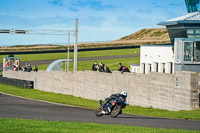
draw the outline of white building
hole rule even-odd
[[[141,45],[140,50],[140,66],[135,65],[131,65],[131,72],[133,72],[147,74],[150,72],[172,73],[173,73],[177,71],[185,71],[200,72],[200,39],[182,38],[176,38],[174,42],[174,48],[173,50],[173,45]]]
[[[169,73],[173,73],[174,71],[173,67],[174,65],[174,57],[172,47],[172,45],[141,45],[140,50],[140,73],[148,74],[150,72],[156,72]]]

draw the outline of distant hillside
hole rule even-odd
[[[140,43],[138,44],[143,43],[147,44],[158,43],[170,43],[170,39],[166,28],[153,28],[149,29],[143,29],[130,35],[123,37],[113,42],[129,43]]]
[[[141,39],[169,39],[169,36],[167,31],[166,28],[154,28],[150,29],[143,29],[130,35],[124,37],[118,40],[126,40]]]

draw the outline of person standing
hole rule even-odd
[[[9,63],[10,64],[8,59],[6,62],[6,67],[9,67]]]

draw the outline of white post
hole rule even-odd
[[[74,49],[74,72],[78,71],[77,70],[77,52],[78,38],[78,19],[75,19],[75,36]]]
[[[145,68],[144,68],[145,70],[145,74],[148,74],[149,72],[149,64],[147,63],[145,63]]]
[[[152,72],[156,72],[156,63],[154,61],[151,66],[151,70]]]
[[[162,73],[166,73],[164,72],[165,68],[165,63],[159,63],[158,66],[158,72]]]
[[[68,47],[68,51],[67,58],[68,59],[67,64],[67,73],[69,70],[69,45]],[[68,32],[68,46],[69,44],[70,46],[70,29]]]
[[[63,63],[61,61],[61,69],[60,67],[62,73],[63,70],[62,67],[63,67]]]
[[[67,67],[66,69],[67,65],[65,60],[65,73],[66,71]]]
[[[158,71],[159,73],[163,73],[163,67],[162,63],[158,63]]]
[[[6,63],[6,57],[4,57],[3,60],[3,71],[5,71]],[[10,62],[9,63],[10,65]]]
[[[170,73],[171,69],[171,64],[172,63],[168,62],[166,63],[165,64],[165,73]]]
[[[70,53],[69,49],[69,45],[68,48],[68,55],[67,60],[68,58],[67,67],[67,73],[69,70],[69,51]]]
[[[68,32],[68,45],[70,45],[70,29]]]
[[[145,73],[146,68],[145,63],[142,63],[141,66],[140,73],[145,74],[146,72]]]

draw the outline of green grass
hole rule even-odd
[[[96,109],[98,106],[98,101],[90,100],[85,99],[72,96],[68,95],[58,94],[31,89],[22,89],[18,87],[8,85],[0,84],[0,92],[3,92],[23,97],[36,99],[48,101],[52,102],[65,104],[88,108],[91,109]],[[130,114],[134,114],[148,116],[154,116],[159,117],[172,118],[187,119],[200,120],[200,109],[188,111],[170,111],[157,109],[149,108],[145,108],[134,106],[127,106],[125,110],[122,111],[125,113]]]
[[[90,100],[85,99],[76,97],[70,95],[66,95],[53,93],[41,91],[33,89],[22,89],[18,87],[8,85],[0,84],[0,92],[3,92],[11,94],[28,98],[43,100],[52,102],[65,104],[68,105],[72,105],[82,107],[93,109],[97,108],[98,106],[98,101]]]
[[[132,64],[139,64],[140,62],[140,58],[138,57],[134,57],[136,58],[127,58],[113,59],[97,60],[97,62],[98,62],[102,61],[105,65],[109,67],[111,71],[114,71],[118,69],[119,68],[118,64],[120,61],[123,65],[128,67],[129,69],[131,63]],[[92,65],[94,62],[94,60],[90,60],[92,61],[82,61],[78,62],[78,71],[91,70],[92,70]],[[37,67],[41,70],[46,70],[49,64],[44,64],[46,65],[40,65]],[[71,61],[70,64],[69,70],[72,71],[73,69],[73,64]],[[63,66],[63,71],[64,69],[64,64]]]
[[[138,54],[140,53],[140,49],[138,48],[134,48],[136,49],[125,49],[111,50],[107,50],[91,51],[86,51],[78,52],[78,58],[91,57],[106,56],[123,55],[127,55]],[[51,60],[62,59],[66,59],[67,57],[67,50],[66,53],[52,53],[36,54],[23,54],[15,55],[15,57],[20,57],[20,61],[25,61],[42,60]],[[2,60],[0,60],[0,62],[4,62],[3,61],[3,57],[7,57],[7,55],[0,55],[0,57]],[[71,52],[70,53],[70,58],[73,58],[73,54],[75,53]]]
[[[104,133],[119,132],[117,133],[129,132],[134,133],[132,132],[139,133],[146,133],[144,132],[153,133],[198,133],[199,131],[184,130],[172,129],[153,128],[141,127],[130,126],[118,125],[110,125],[100,124],[90,123],[72,122],[68,122],[52,121],[32,120],[19,119],[5,118],[0,118],[0,132],[3,133],[12,133],[10,132],[17,133],[65,133],[69,133],[67,132],[74,133]]]

